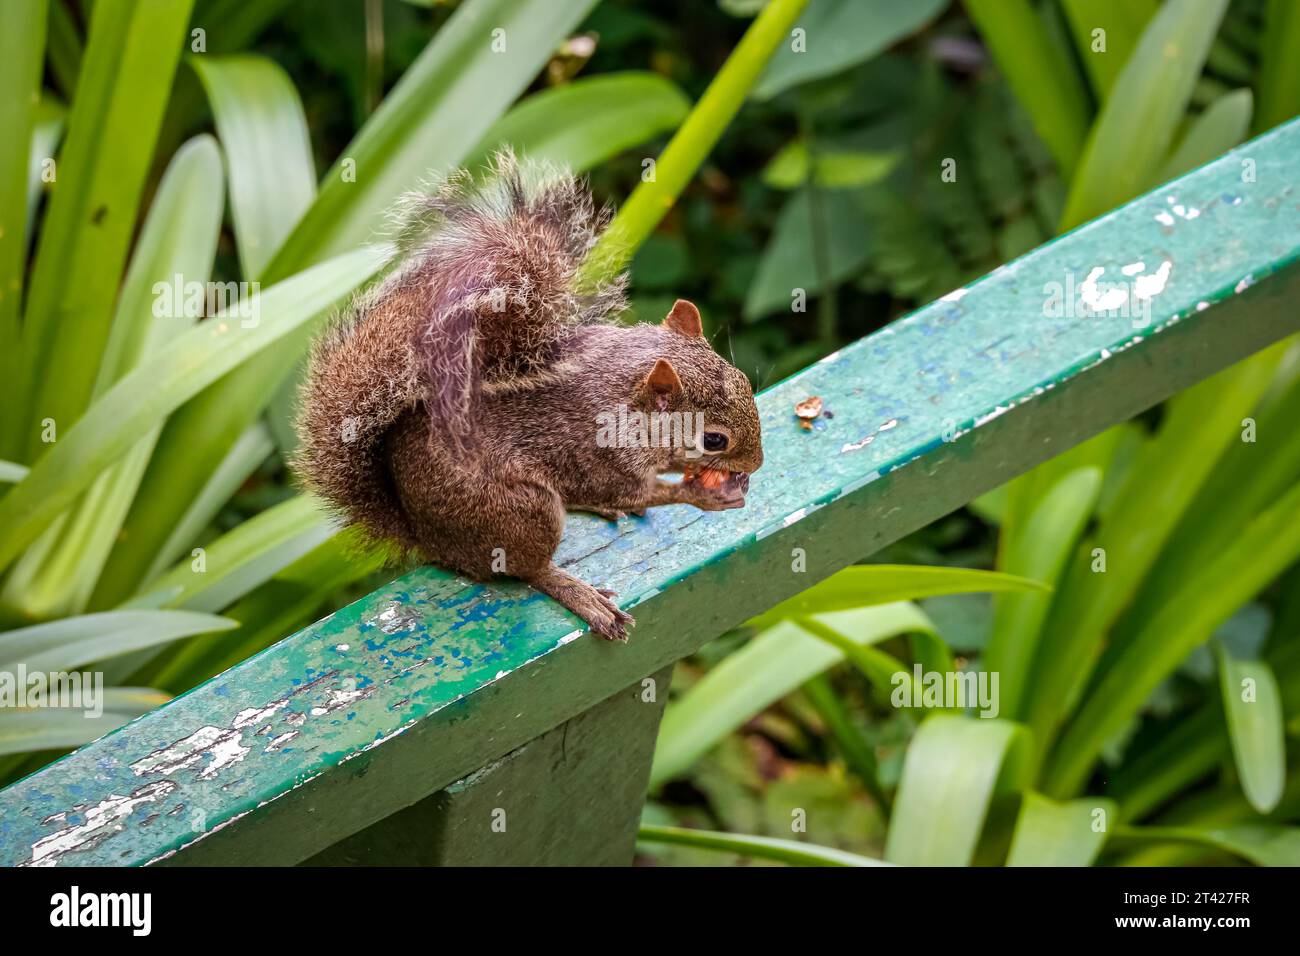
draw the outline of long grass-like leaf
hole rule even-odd
[[[267,278],[276,278],[371,239],[385,210],[397,197],[433,172],[444,172],[456,166],[532,80],[562,40],[594,6],[597,0],[571,0],[558,6],[547,0],[466,0],[446,22],[343,153],[323,181],[317,199],[274,259]]]
[[[1049,591],[1048,587],[1040,582],[1013,575],[961,568],[949,568],[912,565],[860,565],[848,567],[749,621],[752,627],[764,628],[785,619],[946,594],[1013,591]]]
[[[190,611],[162,610],[128,610],[78,616],[0,633],[0,670],[11,671],[21,663],[30,671],[69,670],[145,647],[166,643],[192,635],[232,629],[237,623],[224,617]]]
[[[267,264],[311,204],[316,194],[316,180],[306,119],[298,93],[284,70],[270,59],[249,55],[223,57],[199,55],[188,60],[201,80],[209,100],[229,172],[231,212],[244,281],[260,281]]]
[[[691,105],[677,86],[657,74],[630,71],[585,78],[528,96],[495,123],[462,164],[473,170],[485,165],[493,151],[502,146],[513,146],[521,155],[564,164],[577,173],[594,167],[609,158],[675,128],[687,114]]]
[[[1283,343],[1256,355],[1184,391],[1172,401],[1158,435],[1145,444],[1132,467],[1133,478],[1112,505],[1096,537],[1084,551],[1077,553],[1045,623],[1042,655],[1036,663],[1028,708],[1038,748],[1043,752],[1091,677],[1108,634],[1132,600],[1142,601],[1141,586],[1218,459],[1239,435],[1241,421],[1257,403],[1286,347]],[[1128,643],[1126,637],[1111,635],[1112,656]],[[1147,488],[1160,488],[1158,497],[1146,493]]]
[[[1220,682],[1233,756],[1244,794],[1252,806],[1261,814],[1268,814],[1281,800],[1286,771],[1285,740],[1280,690],[1272,668],[1264,660],[1240,659],[1220,641],[1215,641]]]
[[[1132,640],[1126,641],[1074,717],[1047,765],[1044,791],[1057,798],[1072,795],[1081,787],[1103,746],[1137,713],[1150,693],[1193,648],[1206,641],[1215,628],[1300,556],[1300,485],[1296,486],[1265,512],[1258,516],[1225,551],[1188,578],[1177,599],[1167,602]]]
[[[1098,101],[1104,102],[1123,68],[1133,52],[1144,28],[1158,8],[1158,0],[1061,0],[1061,5],[1080,58],[1083,63]]]
[[[1091,865],[1102,849],[1115,816],[1115,804],[1112,800],[1085,798],[1065,803],[1058,803],[1029,791],[1024,797],[1006,862],[1006,866],[1061,867],[1066,866],[1079,867]]]
[[[966,0],[965,7],[1019,101],[1025,109],[1064,177],[1072,175],[1084,143],[1090,117],[1083,81],[1070,61],[1055,44],[1039,14],[1027,0]]]
[[[712,850],[800,866],[841,866],[864,867],[889,865],[882,861],[829,847],[789,840],[665,826],[641,825],[637,838],[642,842],[684,846]]]
[[[1296,54],[1300,46],[1300,6],[1290,0],[1269,0],[1262,37],[1261,60],[1257,82],[1259,105],[1255,118],[1254,131],[1260,133],[1272,128],[1300,113],[1300,57]]]
[[[1075,543],[1091,513],[1102,483],[1102,472],[1096,467],[1084,467],[1065,475],[1036,502],[1013,540],[1016,546],[1006,549],[998,558],[1002,572],[1036,579],[1054,587],[1073,551]],[[1000,674],[1001,716],[1017,720],[1021,715],[1021,701],[1037,648],[1043,622],[1050,608],[1052,594],[1046,593],[1005,593],[996,597],[993,627],[981,669]]]
[[[377,271],[391,253],[386,247],[367,247],[306,271],[261,293],[256,307],[261,318],[245,329],[241,317],[217,315],[176,339],[122,379],[93,405],[87,414],[34,465],[29,475],[0,501],[0,568],[5,567],[100,473],[183,402],[274,343],[307,327],[337,300]]]
[[[1224,852],[1261,866],[1300,867],[1300,827],[1265,824],[1241,824],[1236,826],[1214,827],[1174,826],[1142,827],[1121,827],[1116,834],[1114,839],[1139,843],[1186,843]]]
[[[52,0],[49,4],[48,57],[51,75],[58,89],[69,99],[74,96],[84,54],[84,42],[67,6],[68,0]]]
[[[809,0],[770,0],[750,27],[656,162],[653,176],[642,181],[621,208],[614,221],[583,264],[582,282],[614,274],[622,267],[662,220],[743,104],[778,45],[785,40]]]
[[[923,721],[908,748],[887,835],[885,860],[902,865],[945,866],[970,865],[990,806],[996,795],[1019,791],[1026,784],[1030,745],[1023,727],[1009,721],[973,718],[936,714]]]
[[[1167,0],[1150,22],[1122,70],[1091,131],[1069,193],[1061,225],[1063,232],[1126,202],[1154,184],[1181,121],[1227,5],[1227,0]]]
[[[256,469],[264,461],[273,453],[275,446],[269,431],[263,423],[257,423],[245,432],[232,448],[229,455],[212,474],[208,482],[196,497],[155,556],[154,562],[145,573],[141,584],[147,584],[167,569],[181,555],[209,524],[221,508]]]
[[[709,671],[688,693],[668,706],[660,730],[650,781],[652,788],[684,772],[694,761],[749,718],[844,659],[842,651],[812,635],[797,623],[786,621],[765,631]],[[916,630],[934,630],[925,615],[911,603],[901,603],[831,615],[823,618],[855,644],[867,645]]]
[[[151,590],[168,591],[167,605],[193,610],[215,612],[230,605],[336,533],[337,529],[320,500],[306,494],[295,496],[252,517],[206,546],[200,558],[182,562],[151,585]]]
[[[181,147],[167,168],[145,222],[122,289],[96,383],[95,395],[102,394],[145,356],[193,324],[198,315],[187,315],[174,293],[160,299],[158,286],[171,289],[179,275],[182,283],[205,283],[209,277],[223,215],[223,177],[220,155],[212,137],[200,136]],[[0,602],[26,619],[39,619],[84,611],[135,494],[159,430],[155,427],[119,462],[99,476],[66,517],[47,528],[45,535],[12,569],[0,594]]]
[[[37,212],[47,185],[46,179],[49,172],[55,168],[52,164],[66,124],[66,109],[60,102],[44,96],[37,105],[31,144],[27,190],[27,211],[25,227],[24,248],[30,248]]]
[[[42,421],[49,420],[66,433],[83,413],[92,394],[120,280],[137,219],[137,211],[189,18],[191,0],[162,3],[139,3],[128,0],[97,0],[93,7],[88,42],[47,215],[33,267],[23,329],[23,384],[18,393],[17,418],[26,461],[33,460],[41,449]]]
[[[1216,100],[1192,122],[1185,134],[1155,178],[1156,182],[1166,182],[1193,170],[1219,157],[1242,142],[1249,129],[1254,100],[1250,91],[1244,89],[1235,91]]]
[[[48,0],[35,0],[6,9],[4,29],[0,33],[0,230],[0,376],[10,389],[14,387],[20,370],[20,306],[26,262],[26,240],[29,212],[29,154],[26,145],[33,139],[45,41]],[[21,421],[12,408],[0,413],[0,457],[19,457]]]
[[[104,687],[101,701],[104,710],[98,716],[83,709],[60,708],[22,709],[7,708],[0,710],[0,754],[18,754],[36,751],[72,749],[99,738],[143,713],[167,702],[171,696],[150,688]]]

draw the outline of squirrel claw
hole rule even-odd
[[[614,592],[607,589],[599,589],[552,566],[540,575],[530,580],[534,587],[553,597],[590,626],[591,631],[608,640],[627,642],[627,626],[636,624],[631,615],[619,608],[613,600]]]

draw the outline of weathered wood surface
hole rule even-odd
[[[672,675],[671,666],[630,686],[451,786],[340,842],[307,861],[307,865],[510,866],[626,865],[633,856],[655,742]]]
[[[681,505],[613,525],[585,516],[571,517],[559,558],[575,574],[618,592],[640,622],[626,647],[591,638],[555,603],[517,584],[472,585],[426,569],[411,573],[161,708],[0,793],[0,861],[12,864],[289,863],[301,861],[490,764],[684,655],[740,621],[933,520],[1030,467],[1300,327],[1300,123],[1293,122],[914,313],[767,391],[760,399],[767,455],[744,510],[705,514]],[[1045,315],[1046,285],[1122,280],[1126,269],[1149,280],[1150,323],[1122,315]],[[814,431],[802,431],[792,413],[793,403],[815,393],[835,415]],[[796,547],[806,554],[806,573],[791,571]],[[1254,182],[1242,181],[1246,160],[1253,165]]]

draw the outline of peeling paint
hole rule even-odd
[[[66,855],[92,850],[125,827],[125,821],[138,807],[151,804],[169,795],[178,788],[172,781],[159,781],[139,788],[127,796],[110,796],[84,812],[84,822],[67,826],[35,842],[30,846],[31,859],[17,864],[20,866],[50,867],[60,864]]]

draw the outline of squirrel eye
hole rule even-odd
[[[703,438],[703,446],[706,452],[720,452],[725,450],[729,443],[728,437],[724,434],[716,432],[705,432]]]

